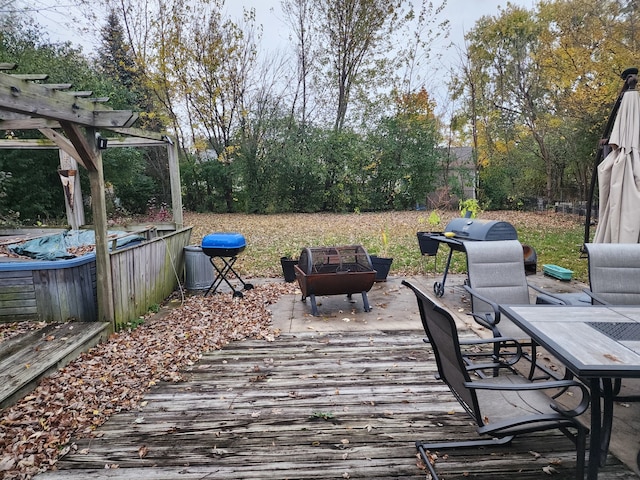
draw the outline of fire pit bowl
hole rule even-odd
[[[370,258],[363,246],[359,245],[350,246],[318,247],[308,247],[303,249],[298,260],[298,265],[295,266],[296,278],[302,292],[302,302],[308,297],[311,299],[313,316],[318,316],[316,300],[316,295],[330,295],[345,294],[350,298],[353,293],[361,293],[363,298],[364,310],[370,311],[367,294],[375,282],[375,271],[372,266]]]

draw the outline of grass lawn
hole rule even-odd
[[[199,245],[203,236],[213,232],[238,232],[246,236],[247,248],[238,258],[235,268],[244,275],[256,277],[281,277],[280,257],[285,256],[297,257],[304,247],[362,244],[370,254],[394,257],[390,275],[410,275],[434,271],[434,257],[421,257],[416,235],[417,231],[443,231],[451,219],[459,217],[459,211],[440,212],[441,223],[432,227],[427,220],[431,212],[417,211],[402,212],[331,214],[280,214],[276,215],[208,214],[186,213],[184,217],[185,226],[194,226],[190,244]],[[517,229],[519,241],[536,249],[538,270],[542,270],[542,264],[554,264],[573,270],[573,279],[588,282],[587,261],[580,253],[584,232],[584,218],[573,215],[549,212],[486,211],[479,214],[480,219],[504,221],[511,223]],[[450,272],[464,272],[466,268],[464,255],[456,253],[453,257]],[[441,245],[438,257],[438,272],[442,272],[449,249]]]

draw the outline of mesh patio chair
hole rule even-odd
[[[584,291],[591,297],[593,304],[640,305],[640,244],[623,244],[589,243],[584,245],[588,255],[589,283],[590,289]]]
[[[625,244],[589,243],[584,245],[588,255],[589,289],[584,290],[594,304],[631,305],[640,305],[640,244]],[[620,395],[622,384],[621,379],[614,379],[614,393],[616,401],[627,402],[640,402],[640,395]]]
[[[472,315],[476,322],[492,331],[494,337],[505,336],[518,339],[521,344],[531,347],[531,358],[530,379],[536,373],[536,346],[523,331],[507,318],[502,317],[498,304],[531,304],[530,289],[538,293],[538,298],[545,298],[544,303],[556,304],[560,305],[565,303],[562,299],[528,283],[524,266],[522,244],[517,240],[503,240],[505,241],[465,242],[467,261],[468,284],[464,286],[471,298]],[[553,375],[550,371],[543,369],[546,376]],[[494,350],[498,353],[500,345],[496,344]]]
[[[570,380],[534,382],[521,375],[513,374],[509,368],[508,374],[476,379],[463,359],[460,342],[454,320],[449,312],[409,282],[403,280],[402,284],[412,289],[416,296],[420,314],[426,334],[434,352],[439,378],[445,382],[454,396],[476,425],[478,434],[488,437],[467,441],[436,443],[417,441],[416,447],[424,463],[429,470],[434,480],[438,478],[428,452],[451,448],[474,448],[480,446],[503,445],[509,444],[515,436],[541,431],[558,429],[574,443],[576,448],[576,479],[583,480],[584,472],[587,429],[575,418],[586,410],[589,404],[588,390],[580,383]],[[578,404],[572,409],[566,410],[544,392],[563,391],[572,388],[572,398]],[[487,340],[478,338],[478,343],[497,343],[512,342],[512,339],[495,338]]]

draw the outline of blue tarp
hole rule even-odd
[[[12,252],[21,256],[25,256],[39,260],[54,260],[75,258],[76,256],[68,252],[69,248],[93,245],[95,244],[95,232],[92,230],[70,230],[59,234],[51,235],[30,240],[23,243],[9,245],[7,248]],[[116,241],[117,247],[121,247],[127,244],[145,239],[138,235],[132,234],[120,238]],[[120,235],[125,232],[120,231],[109,231],[107,235]]]

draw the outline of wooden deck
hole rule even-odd
[[[107,338],[110,324],[98,322],[69,322],[64,324],[55,323],[38,330],[11,338],[0,343],[0,408],[4,408],[14,403],[35,387],[40,379],[66,365],[80,354]]]
[[[414,441],[478,438],[464,413],[443,384],[434,378],[435,366],[431,352],[418,331],[313,333],[286,334],[273,341],[238,341],[205,356],[191,368],[188,382],[156,385],[147,395],[140,410],[115,415],[96,431],[95,438],[75,440],[76,449],[58,462],[58,469],[37,476],[37,480],[66,479],[136,479],[140,480],[183,479],[407,479],[424,480],[428,473],[418,466]],[[451,451],[436,462],[443,479],[457,478],[496,479],[574,479],[575,455],[573,445],[561,434],[546,433],[516,440],[511,447]],[[636,479],[635,475],[612,456],[600,475],[601,479]],[[549,477],[542,469],[551,464],[558,471]]]

